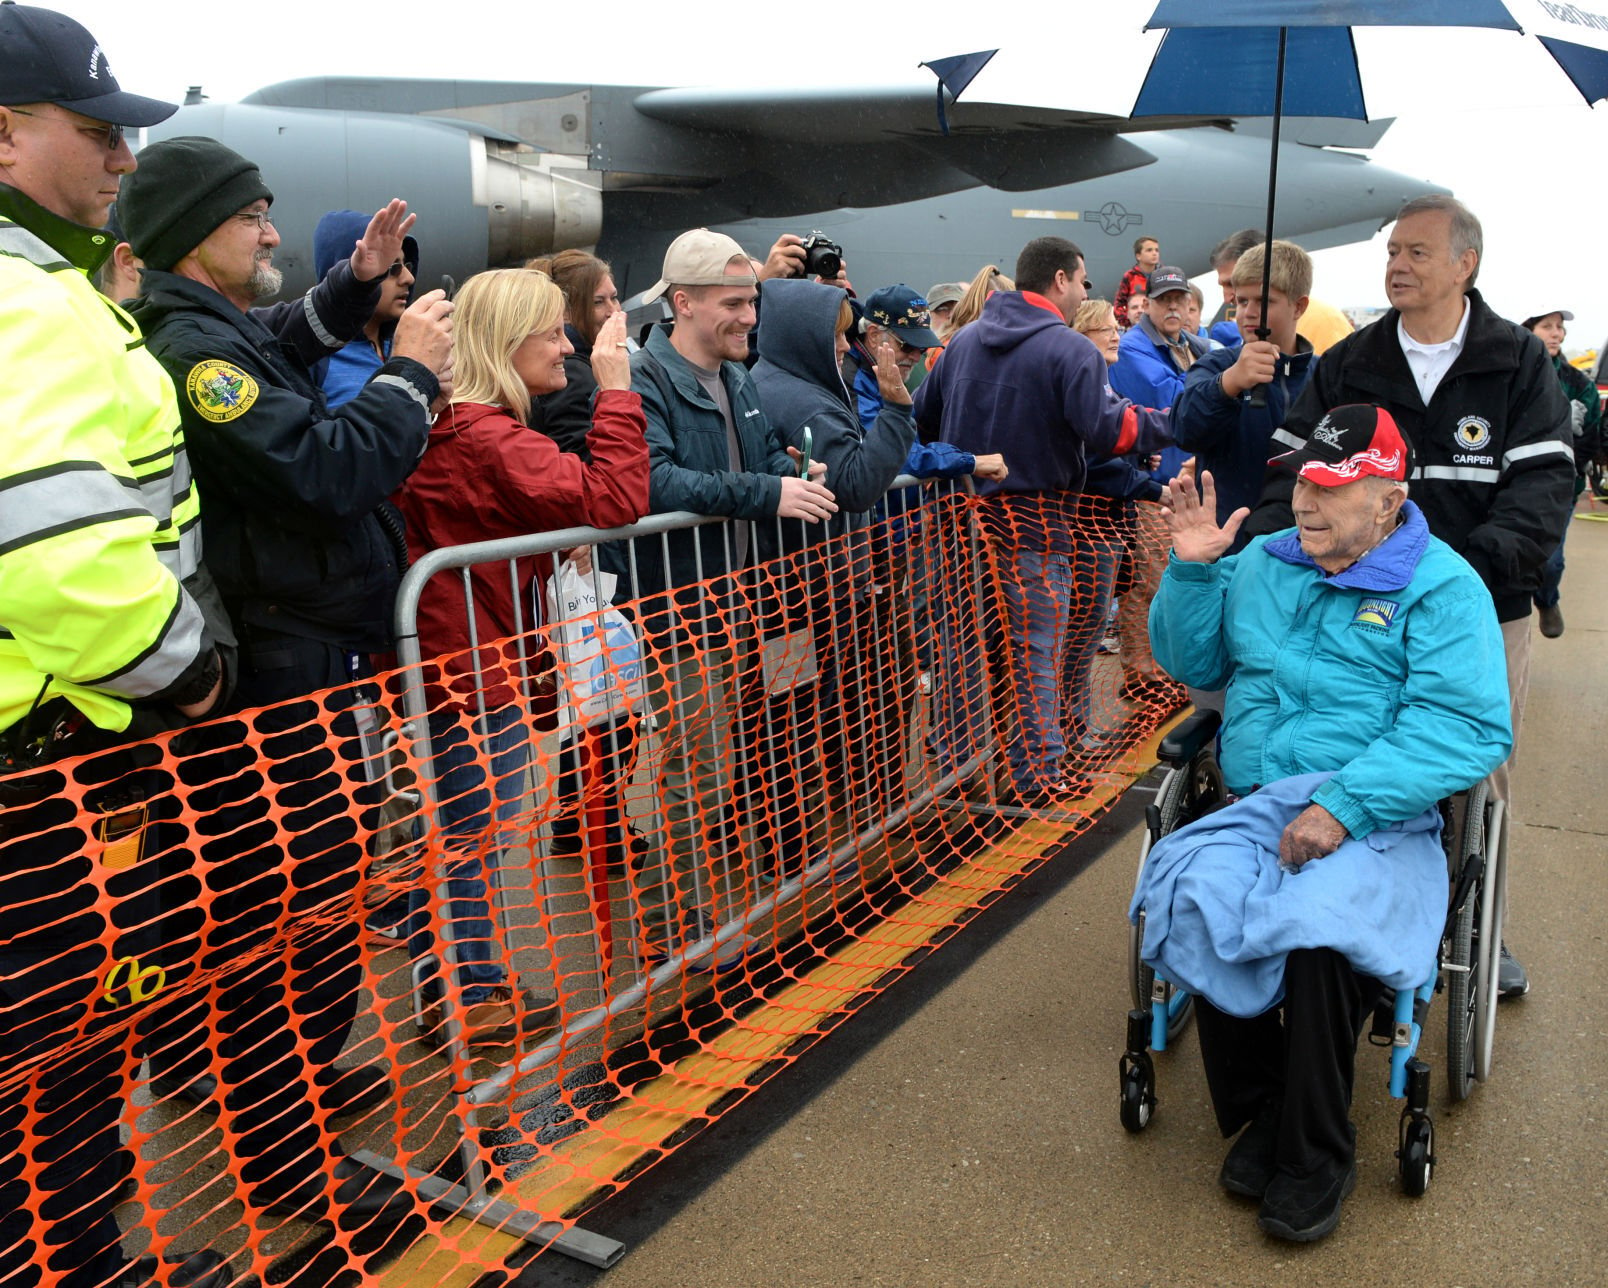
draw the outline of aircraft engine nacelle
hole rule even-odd
[[[332,209],[375,210],[395,196],[404,198],[419,218],[413,232],[420,245],[419,291],[439,285],[444,274],[459,282],[486,267],[513,264],[563,247],[594,247],[602,227],[602,192],[596,176],[586,171],[586,159],[536,151],[513,139],[463,123],[410,115],[230,104],[189,105],[147,133],[148,142],[181,135],[212,136],[258,164],[274,196],[273,215],[282,240],[273,262],[286,274],[284,297],[307,289],[314,276],[313,232],[319,218]]]

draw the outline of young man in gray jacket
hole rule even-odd
[[[705,939],[711,928],[701,883],[716,876],[704,849],[703,814],[724,825],[732,775],[720,715],[743,711],[743,676],[757,667],[757,626],[746,614],[738,581],[760,557],[761,519],[823,521],[838,510],[832,492],[815,477],[805,479],[766,418],[744,362],[756,318],[757,280],[750,259],[734,239],[697,228],[679,236],[666,252],[662,278],[645,298],[665,298],[673,313],[673,330],[657,326],[632,362],[632,389],[642,397],[650,458],[651,512],[687,511],[738,521],[673,532],[663,546],[657,539],[638,543],[634,559],[623,546],[604,551],[602,562],[621,575],[644,602],[645,624],[654,639],[652,700],[667,751],[661,773],[673,889],[645,897],[650,951],[657,955],[678,946],[670,924],[678,919],[687,945]],[[763,776],[770,788],[780,790],[781,768],[772,764]],[[716,951],[718,957],[742,951],[729,941]]]

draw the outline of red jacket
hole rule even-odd
[[[430,433],[424,456],[395,499],[405,519],[411,560],[437,548],[585,525],[606,528],[632,524],[649,510],[649,465],[641,398],[631,391],[600,390],[587,443],[593,460],[561,452],[551,438],[522,424],[505,408],[473,403],[454,404],[439,416]],[[542,584],[553,571],[553,558],[522,557],[511,580],[505,561],[471,567],[475,623],[488,709],[514,701],[506,666],[519,660],[517,648],[493,644],[541,625]],[[453,654],[444,665],[454,676],[450,705],[474,708],[474,663],[460,572],[450,571],[432,578],[422,591],[417,618],[421,655],[427,659]],[[545,658],[533,671],[535,691],[527,696],[542,705],[551,707],[551,661]],[[432,707],[446,697],[438,690],[431,695]],[[520,599],[517,622],[514,602],[515,586]]]
[[[1147,290],[1149,274],[1136,263],[1125,272],[1119,284],[1113,303],[1113,309],[1118,325],[1125,329],[1136,324],[1137,319],[1130,319],[1128,312],[1128,303],[1134,292],[1142,293]]]

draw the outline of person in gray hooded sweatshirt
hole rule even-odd
[[[752,373],[765,414],[785,444],[802,452],[808,427],[811,458],[826,464],[825,480],[841,505],[840,517],[827,525],[826,571],[803,580],[820,588],[856,586],[856,594],[813,595],[807,610],[816,650],[818,680],[812,692],[796,695],[817,707],[813,712],[792,714],[793,728],[820,728],[827,767],[826,782],[853,784],[855,793],[870,792],[868,808],[883,789],[897,802],[904,789],[899,714],[910,704],[885,691],[892,676],[901,692],[914,689],[914,669],[907,638],[910,633],[885,620],[888,601],[868,598],[861,589],[900,580],[889,564],[890,544],[844,536],[846,530],[862,526],[903,466],[916,436],[910,400],[890,351],[878,355],[875,369],[884,404],[868,431],[863,429],[840,369],[855,318],[843,290],[804,280],[778,279],[764,283],[764,324],[759,331],[760,359]],[[874,712],[872,737],[847,712]]]
[[[855,317],[843,290],[800,279],[776,279],[763,285],[764,326],[758,330],[760,359],[752,372],[767,417],[787,445],[803,451],[805,427],[811,429],[811,456],[827,465],[826,479],[844,513],[866,512],[880,499],[902,468],[915,436],[910,397],[891,358],[879,358],[876,370],[885,405],[868,432],[863,430],[840,370]]]

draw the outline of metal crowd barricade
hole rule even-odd
[[[1109,562],[1078,556],[1068,574],[1065,686],[1096,690],[1106,791],[1044,811],[995,790],[994,774],[1029,718],[1057,718],[1024,708],[1011,595],[1034,589],[1011,550],[1047,530],[1109,555],[1121,517],[1061,496],[1016,507],[974,501],[967,483],[914,486],[901,479],[877,512],[821,527],[662,516],[610,533],[579,529],[438,552],[421,560],[401,593],[401,670],[75,758],[0,780],[1,949],[25,957],[0,988],[0,1031],[11,1063],[0,1074],[0,1279],[39,1255],[14,1229],[66,1228],[60,1210],[91,1211],[113,1243],[121,1222],[131,1256],[196,1246],[316,1282],[320,1272],[465,1272],[506,1255],[517,1239],[607,1266],[623,1247],[570,1224],[583,1206],[616,1189],[784,1065],[1096,817],[1147,758],[1139,745],[1182,695],[1122,696],[1138,658],[1092,656],[1114,582]],[[553,648],[601,624],[589,606],[546,621],[540,591],[563,549],[608,540],[650,678],[647,708],[620,718],[613,697],[580,711],[568,757],[537,704],[582,691],[553,666]],[[518,999],[521,973],[552,981],[559,1021],[504,1043],[468,1011],[465,972],[495,965]],[[402,898],[408,952],[361,938],[359,919]],[[396,1180],[354,1176],[397,1214],[358,1212],[345,1173],[324,1163],[348,1153]],[[460,928],[466,869],[490,880],[488,929]],[[468,647],[446,655],[418,638],[421,602],[432,628],[459,611]],[[632,593],[675,548],[680,558],[680,601]],[[380,1101],[361,1112],[330,1091],[363,1072]],[[488,640],[475,608],[492,591],[514,608]],[[79,1175],[38,1161],[77,1149],[102,1160]],[[1165,555],[1139,524],[1135,554]],[[630,667],[603,666],[618,698]]]
[[[616,600],[627,597],[649,560],[668,567],[673,534],[705,532],[693,540],[694,605],[736,635],[759,673],[738,677],[745,687],[760,681],[759,709],[747,713],[747,742],[772,747],[820,732],[789,727],[801,710],[784,695],[800,683],[799,647],[814,659],[813,685],[822,685],[823,656],[829,655],[837,685],[851,682],[899,742],[888,785],[902,785],[911,738],[909,688],[938,674],[942,684],[956,680],[940,650],[968,654],[966,677],[979,730],[969,754],[912,792],[849,792],[844,803],[849,822],[840,839],[810,851],[792,873],[772,856],[768,886],[751,899],[705,889],[702,869],[693,869],[692,907],[725,905],[721,913],[650,962],[633,934],[629,972],[615,977],[615,920],[609,888],[607,827],[582,805],[582,855],[592,863],[586,898],[596,940],[596,997],[531,1049],[485,1073],[454,1081],[461,1182],[411,1168],[371,1151],[356,1154],[364,1163],[399,1176],[443,1207],[601,1267],[624,1252],[613,1240],[527,1212],[493,1195],[476,1113],[508,1099],[532,1077],[560,1086],[569,1071],[565,1055],[579,1045],[604,1056],[622,1037],[602,1031],[633,1014],[648,1024],[656,995],[739,945],[784,923],[780,915],[813,887],[834,882],[884,837],[988,767],[1000,749],[991,732],[981,632],[948,609],[942,639],[926,614],[953,583],[968,583],[971,604],[983,601],[981,542],[966,504],[971,480],[925,485],[901,475],[875,513],[837,517],[824,530],[795,521],[736,522],[686,513],[662,514],[607,532],[582,527],[431,551],[415,561],[399,592],[395,620],[401,683],[402,739],[418,766],[424,836],[442,836],[429,721],[432,688],[441,677],[419,636],[419,601],[431,579],[456,574],[471,643],[467,659],[477,717],[487,717],[488,668],[476,630],[473,569],[506,564],[518,630],[501,665],[527,693],[543,660],[536,653],[560,623],[538,621],[541,585],[574,546],[593,547],[592,588],[600,600],[598,549],[611,542],[625,553]],[[446,964],[424,956],[410,964],[416,1016],[434,973],[445,1019],[440,1031],[451,1067],[468,1071],[473,1063],[453,982],[461,964],[449,882],[455,855],[443,846],[430,874],[435,900],[432,922]],[[808,834],[810,801],[753,800],[736,779],[759,760],[752,747],[715,762],[714,794],[730,801],[739,845],[776,837],[752,817],[754,809],[791,809],[793,831]],[[646,604],[636,604],[639,635],[663,672],[700,653],[699,630]],[[539,911],[554,894],[529,828],[530,877]],[[519,935],[488,878],[510,978],[518,980],[509,946]],[[713,532],[722,564],[733,567],[745,545],[750,567],[729,575],[704,566]],[[650,843],[663,837],[663,803],[650,799]],[[642,628],[658,614],[671,619],[662,640]],[[773,578],[751,569],[761,552],[772,554]],[[522,559],[537,563],[535,594],[520,570]],[[898,634],[909,657],[877,646]],[[837,730],[838,753],[854,741],[858,731]],[[642,721],[648,756],[656,735],[651,718]],[[667,868],[672,902],[680,892],[674,868]],[[793,673],[791,687],[763,672]]]

